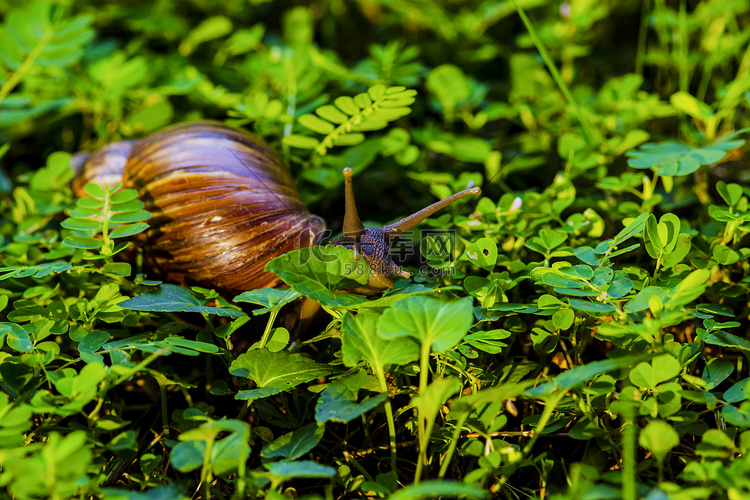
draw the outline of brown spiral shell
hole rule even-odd
[[[72,187],[78,196],[83,196],[85,183],[113,184],[121,182],[127,187],[136,189],[152,216],[149,221],[150,229],[139,238],[147,259],[153,268],[167,280],[200,285],[232,292],[276,286],[280,281],[276,276],[263,270],[268,260],[292,250],[312,245],[325,226],[321,219],[309,213],[299,197],[290,173],[276,152],[259,139],[246,131],[217,122],[201,121],[175,125],[138,141],[126,141],[109,145],[86,157],[79,157],[72,162],[82,164]]]

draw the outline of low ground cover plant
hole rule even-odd
[[[743,1],[665,2],[417,1],[238,2],[220,6],[202,0],[122,3],[40,1],[22,4],[0,0],[0,483],[2,498],[269,498],[371,498],[738,499],[750,496],[749,297],[750,172],[745,159],[750,93],[750,5]],[[245,126],[278,150],[289,165],[304,203],[340,233],[344,167],[352,168],[361,218],[385,224],[471,185],[484,193],[440,211],[394,246],[393,255],[412,275],[387,292],[369,297],[349,292],[366,281],[370,269],[343,247],[315,246],[280,256],[267,265],[287,286],[233,294],[167,282],[144,263],[137,237],[155,223],[134,188],[90,185],[78,200],[72,195],[71,155],[119,140],[143,137],[172,123],[209,117]],[[320,303],[324,313],[299,337],[288,324],[296,303],[307,297]]]

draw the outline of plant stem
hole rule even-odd
[[[280,310],[276,309],[271,311],[267,324],[262,337],[259,345],[261,349],[265,347],[269,339],[273,324],[274,323],[279,311]]]
[[[688,40],[687,25],[686,0],[680,0],[678,17],[679,33],[679,87],[681,91],[687,92],[689,84],[687,45]]]
[[[508,473],[502,476],[498,482],[498,486],[502,487],[510,478],[521,465],[525,459],[531,452],[536,441],[543,431],[550,419],[556,407],[565,395],[565,391],[558,391],[557,393],[550,396],[546,401],[545,407],[534,429],[533,435],[522,451],[522,457],[515,462]]]
[[[101,210],[102,212],[102,230],[103,248],[109,248],[110,243],[110,239],[108,233],[108,225],[109,221],[110,213],[109,214],[111,203],[110,198],[112,193],[110,191],[108,186],[104,186],[106,197],[105,195],[104,204]],[[111,255],[107,255],[106,257],[111,258]]]
[[[654,271],[651,278],[650,283],[652,286],[656,284],[657,276],[659,269],[660,271],[662,257],[663,253],[663,249],[660,253],[656,263]]]
[[[287,94],[288,100],[287,111],[287,115],[294,117],[296,113],[297,86],[296,75],[292,58],[291,51],[287,51],[285,55],[284,63],[287,79]],[[293,126],[291,122],[285,125],[283,132],[284,137],[291,135]],[[283,146],[284,152],[288,151],[288,146]]]
[[[57,22],[61,17],[63,11],[60,7],[56,13],[55,18],[51,23],[44,35],[37,41],[37,43],[15,72],[13,72],[0,88],[0,102],[4,100],[10,93],[21,81],[26,74],[34,67],[36,59],[40,56],[46,46],[51,40],[54,35]]]
[[[212,450],[214,442],[213,438],[206,441],[206,446],[201,473],[201,482],[203,483],[204,493],[204,499],[210,499],[210,486],[211,466],[210,468],[211,460]]]
[[[531,22],[526,15],[523,9],[516,0],[512,1],[540,55],[550,71],[551,75],[568,102],[570,104],[582,127],[587,145],[592,146],[596,144],[596,136],[582,109],[573,97],[568,87],[565,83],[543,44]]]
[[[385,403],[384,407],[385,409],[388,427],[391,459],[391,470],[396,472],[397,468],[396,461],[396,434],[394,416],[390,398],[388,398]],[[382,366],[374,366],[375,371],[379,382],[381,391],[387,394],[388,390],[384,372]]]
[[[642,3],[641,17],[641,21],[639,29],[638,41],[638,45],[635,63],[635,73],[643,77],[643,70],[648,30],[648,20],[650,12],[650,2],[647,0]]]
[[[622,393],[623,397],[628,399],[623,407],[623,416],[624,423],[622,429],[622,447],[623,451],[622,464],[622,496],[623,500],[637,500],[635,466],[636,468],[636,431],[633,413],[633,407],[628,395],[632,395],[635,389],[631,386],[624,388]]]
[[[458,443],[458,442],[463,425],[471,414],[468,411],[463,413],[455,424],[451,438],[451,441],[449,447],[444,456],[438,476],[439,479],[442,479],[446,473],[449,466]]]
[[[428,446],[428,433],[425,427],[426,423],[421,412],[419,412],[418,421],[418,432],[419,452],[414,484],[419,484],[423,470],[424,463],[426,459],[426,450]],[[424,341],[421,346],[420,365],[420,370],[419,391],[420,395],[424,393],[428,384],[429,362],[431,343],[430,341]],[[432,425],[428,425],[431,430]]]
[[[101,383],[99,392],[97,396],[98,400],[96,406],[90,413],[87,418],[90,420],[97,418],[100,410],[104,402],[104,395],[109,389],[118,385],[126,380],[139,371],[143,369],[160,356],[165,351],[161,350],[157,350],[134,367],[132,368],[126,373],[122,375],[111,384]]]

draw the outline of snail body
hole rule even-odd
[[[92,154],[75,155],[72,165],[77,171],[73,186],[76,196],[85,196],[84,186],[90,182],[111,185],[121,183],[128,188],[135,188],[150,214],[149,229],[140,237],[148,263],[168,280],[182,283],[189,282],[234,293],[279,285],[280,281],[275,274],[263,271],[268,261],[289,251],[318,243],[326,225],[322,219],[310,213],[299,198],[292,176],[275,151],[258,138],[244,130],[213,121],[180,123],[137,141],[124,141],[111,144]],[[390,245],[399,235],[444,206],[468,194],[479,194],[479,188],[466,190],[438,202],[396,223],[380,228],[365,228],[358,217],[354,200],[350,169],[345,169],[346,208],[342,237],[329,243],[347,247],[364,256],[371,268],[370,282],[361,292],[372,292],[392,287],[391,273],[409,277],[390,259]]]

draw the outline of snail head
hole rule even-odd
[[[411,275],[402,269],[393,260],[390,253],[391,245],[403,234],[434,213],[448,205],[468,195],[477,195],[481,194],[481,189],[477,187],[465,190],[439,201],[397,222],[377,228],[365,227],[358,216],[352,185],[352,168],[345,168],[343,172],[345,179],[345,211],[342,235],[328,244],[343,246],[353,250],[356,258],[364,257],[371,270],[368,284],[355,291],[363,293],[375,293],[395,286],[391,275],[398,275],[408,279]]]

